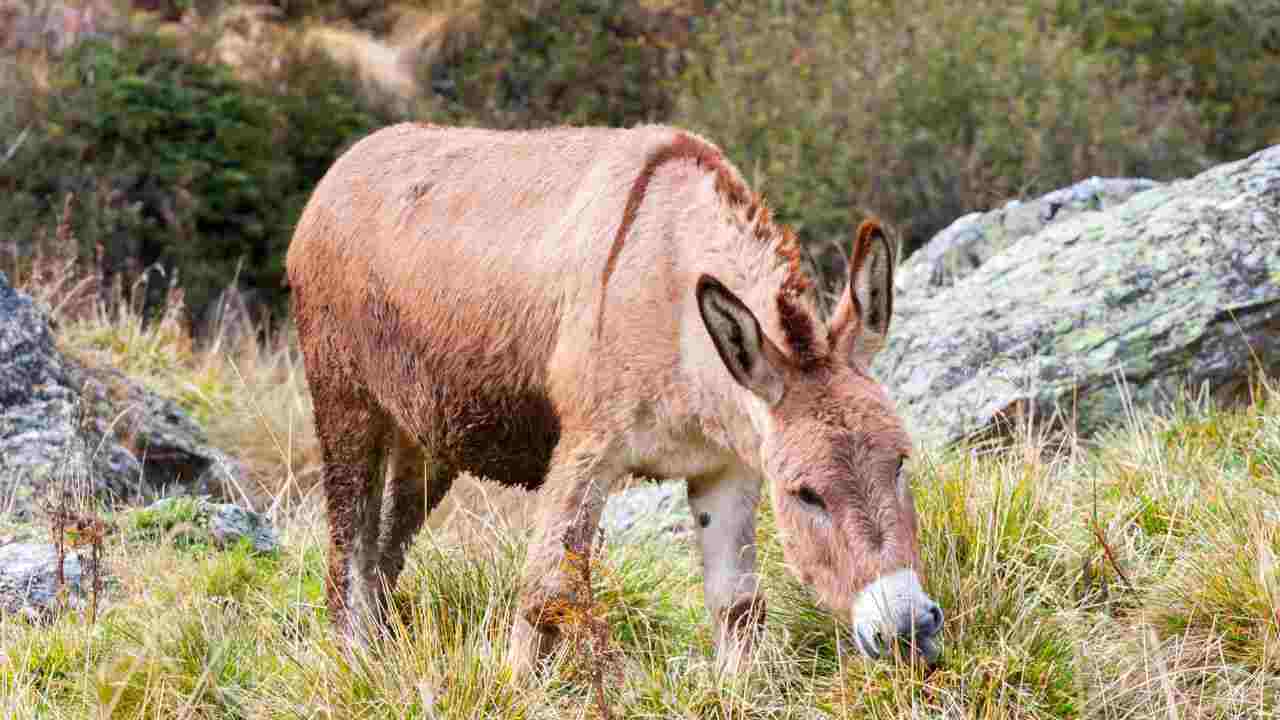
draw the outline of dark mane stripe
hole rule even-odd
[[[763,241],[770,241],[781,231],[782,237],[777,251],[789,265],[785,292],[801,291],[808,288],[809,280],[800,269],[798,243],[789,229],[775,227],[770,212],[759,196],[751,192],[729,168],[719,150],[707,143],[684,132],[679,132],[672,142],[655,150],[647,159],[629,192],[622,219],[614,238],[602,275],[599,303],[597,311],[596,334],[597,340],[602,332],[608,286],[629,232],[635,221],[651,180],[658,168],[670,161],[692,159],[699,166],[715,174],[715,189],[724,200],[736,207],[745,206],[747,222],[755,222],[755,236]]]

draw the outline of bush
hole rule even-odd
[[[653,10],[633,0],[576,0],[555,4],[515,0],[495,0],[476,7],[478,31],[453,54],[425,69],[424,87],[431,88],[439,102],[434,111],[437,121],[505,128],[526,128],[556,125],[597,125],[628,126],[644,121],[662,121],[671,115],[672,101],[668,81],[675,76],[680,55],[673,43],[689,20],[688,2],[675,3],[666,11]]]
[[[1193,104],[1208,132],[1202,139],[1211,157],[1222,160],[1238,158],[1280,141],[1280,73],[1275,72],[1280,59],[1280,2],[1270,0],[1117,0],[1101,3],[1078,0],[1058,0],[1059,22],[1079,29],[1083,47],[1106,55],[1125,83],[1147,86],[1171,86],[1174,92]]]
[[[261,56],[280,63],[254,86],[239,82],[194,41],[185,50],[146,33],[90,43],[53,66],[51,92],[44,93],[18,62],[0,64],[0,190],[0,219],[24,242],[52,221],[63,194],[74,190],[82,202],[75,234],[87,245],[102,243],[115,270],[160,263],[180,270],[188,304],[197,312],[236,275],[271,307],[281,308],[284,254],[294,221],[314,185],[345,146],[373,128],[408,115],[440,123],[522,129],[564,124],[628,126],[648,121],[687,125],[719,144],[798,232],[825,272],[840,275],[850,227],[865,214],[879,214],[898,228],[909,251],[960,215],[1096,175],[1182,176],[1280,140],[1280,0],[1032,0],[1013,4],[982,0],[960,12],[943,0],[717,3],[700,0],[579,0],[558,4],[520,0],[341,0],[274,0],[289,21],[351,24],[378,37],[417,12],[419,95],[393,107],[362,93],[354,72],[300,49],[272,48]],[[3,160],[24,129],[30,129],[11,159]]]
[[[872,212],[899,226],[910,250],[962,213],[987,208],[1009,197],[1047,191],[1092,174],[1172,176],[1197,170],[1206,162],[1195,139],[1201,132],[1195,113],[1178,97],[1160,97],[1163,112],[1153,113],[1151,90],[1119,81],[1103,58],[1089,52],[1073,28],[1056,24],[1054,14],[1031,3],[1013,4],[984,0],[960,12],[943,0],[903,0],[894,3],[848,0],[832,4],[809,2],[723,5],[710,16],[693,55],[701,59],[684,72],[676,119],[716,139],[778,208],[780,217],[796,227],[807,247],[826,255],[825,266],[842,266],[830,243],[847,244],[847,231],[858,217]]]
[[[240,83],[226,68],[157,35],[137,35],[116,43],[87,41],[55,65],[50,94],[33,99],[32,138],[4,169],[0,184],[13,189],[12,199],[0,212],[20,217],[18,238],[49,222],[56,201],[70,190],[83,200],[76,234],[88,248],[101,244],[109,274],[124,273],[131,283],[141,269],[158,262],[170,277],[178,270],[189,306],[199,310],[236,276],[271,306],[281,307],[284,256],[293,226],[312,188],[344,146],[379,124],[381,120],[357,105],[339,73],[317,56],[285,64],[292,72],[261,89]]]

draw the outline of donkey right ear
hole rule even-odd
[[[781,399],[784,387],[778,364],[783,355],[762,332],[754,313],[734,294],[716,279],[708,275],[702,275],[697,284],[696,295],[701,316],[721,359],[730,373],[738,383],[766,401],[771,407]]]
[[[831,345],[837,353],[845,355],[852,362],[864,368],[870,364],[872,357],[886,344],[893,308],[895,259],[893,249],[878,222],[870,220],[862,222],[857,231],[850,263],[848,285],[833,314],[829,329]]]

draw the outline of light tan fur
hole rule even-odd
[[[867,287],[891,294],[892,259],[877,226],[858,235],[850,285],[828,329],[816,315],[812,284],[798,268],[798,247],[713,145],[690,133],[662,126],[505,132],[405,124],[381,130],[353,146],[324,177],[302,215],[289,251],[287,272],[323,450],[331,537],[328,605],[335,624],[354,637],[384,609],[383,584],[394,585],[407,543],[459,470],[540,491],[539,534],[529,551],[509,659],[526,671],[559,637],[544,609],[568,598],[572,585],[560,570],[567,538],[591,538],[608,493],[626,474],[688,478],[692,507],[710,520],[700,530],[708,601],[723,658],[742,658],[750,627],[763,618],[763,600],[755,586],[754,510],[767,477],[789,560],[834,610],[851,613],[858,592],[882,574],[919,566],[911,494],[899,491],[896,469],[910,445],[884,391],[865,373],[862,332],[887,333],[888,313],[865,313]],[[802,485],[823,498],[822,512],[796,499]],[[379,561],[363,560],[371,537],[379,537]],[[426,491],[415,467],[429,468]]]

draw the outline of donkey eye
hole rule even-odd
[[[802,503],[826,512],[826,505],[820,496],[810,488],[806,486],[801,486],[794,494]]]

